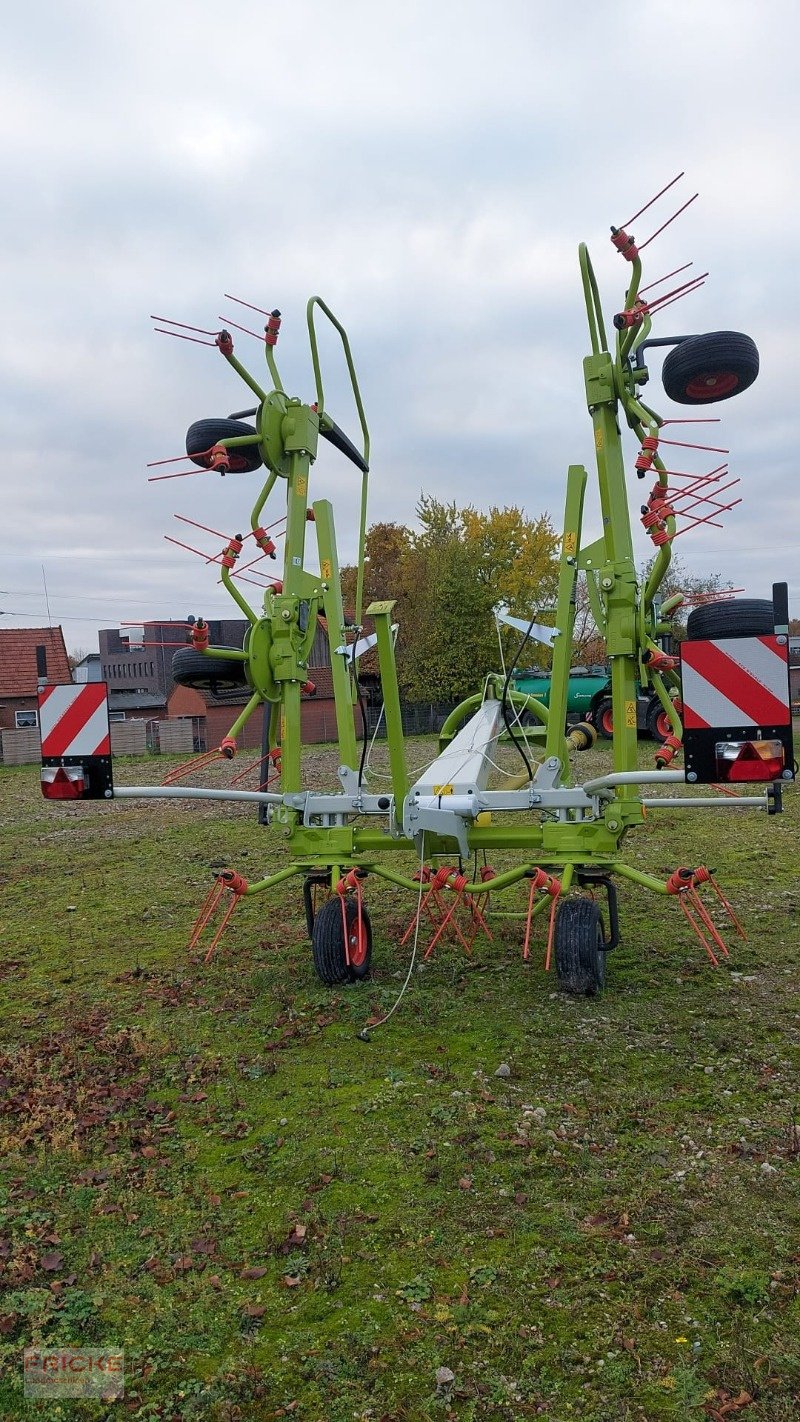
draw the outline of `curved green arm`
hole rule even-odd
[[[307,319],[315,383],[317,415],[321,418],[324,412],[324,394],[314,318],[314,308],[318,305],[339,334],[341,339],[362,434],[362,451],[364,463],[369,466],[370,444],[369,433],[349,341],[345,329],[321,297],[315,295],[309,299],[307,306]],[[362,617],[368,482],[368,474],[366,470],[362,472],[360,508],[355,617],[356,626],[361,626]]]
[[[278,476],[276,471],[271,471],[266,481],[253,508],[251,515],[251,527],[254,531],[260,524],[260,517],[265,504],[274,486]]]
[[[603,351],[607,351],[608,347],[598,286],[586,243],[580,243],[579,248],[579,259],[593,356]]]
[[[682,741],[683,737],[683,724],[673,702],[668,693],[661,674],[655,671],[650,671],[650,680],[654,690],[669,720],[672,731],[676,738]]]
[[[248,886],[244,896],[248,896],[262,892],[295,875],[303,873],[303,866],[299,864],[292,864],[263,879]]]
[[[255,625],[258,619],[243,596],[233,582],[231,578],[229,569],[222,567],[221,580],[226,589],[240,607],[251,625]]]
[[[476,693],[463,701],[449,713],[439,732],[439,745],[441,750],[450,741],[469,713],[479,707],[484,701],[483,693]],[[512,704],[522,710],[531,710],[546,726],[549,716],[549,708],[532,696],[521,692],[511,691],[508,698]]]

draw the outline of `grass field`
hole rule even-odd
[[[471,961],[449,943],[414,978],[399,1011],[368,1045],[356,1036],[371,1014],[394,1003],[409,961],[398,941],[415,905],[410,895],[368,880],[376,946],[374,979],[346,990],[324,990],[313,973],[297,886],[243,904],[211,965],[186,950],[189,926],[210,883],[210,867],[228,863],[253,878],[282,864],[280,836],[257,827],[252,810],[138,802],[60,807],[40,799],[37,767],[0,770],[1,1035],[0,1048],[0,1417],[211,1419],[215,1422],[290,1417],[316,1422],[534,1418],[612,1422],[702,1418],[786,1422],[800,1415],[798,1006],[798,794],[787,793],[785,815],[663,811],[628,841],[630,862],[664,876],[679,864],[711,863],[746,925],[746,943],[726,932],[732,959],[714,971],[674,903],[621,887],[622,945],[610,956],[607,991],[599,1000],[567,999],[543,971],[543,925],[530,964],[520,962],[521,922],[497,918],[494,943],[478,943]],[[27,1403],[22,1396],[21,1349],[33,1344],[125,1347],[126,1399],[119,1403]],[[163,777],[165,761],[122,761],[119,783],[152,783]],[[320,749],[310,757],[315,780],[329,782],[336,753]],[[607,763],[607,752],[590,751],[580,766],[593,774]],[[429,746],[411,746],[416,765]]]

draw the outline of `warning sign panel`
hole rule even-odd
[[[43,687],[39,695],[39,713],[43,757],[110,755],[110,742],[106,683],[89,683],[81,685],[55,685]]]
[[[107,687],[105,682],[62,685],[46,685],[39,690],[38,699],[42,762],[42,790],[46,798],[104,798],[113,793]]]
[[[680,647],[685,761],[688,778],[698,783],[794,779],[794,768],[787,638],[774,635],[684,641]]]
[[[781,645],[775,635],[768,636],[732,638],[709,641],[686,641],[681,646],[681,666],[684,728],[723,727],[732,729],[756,725],[770,726],[791,723],[788,669],[788,649],[786,638]]]

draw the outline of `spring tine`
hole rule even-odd
[[[265,333],[256,333],[221,315],[220,320],[240,331],[249,335],[262,342],[266,340]]]
[[[222,880],[216,879],[208,893],[193,926],[192,932],[187,947],[189,951],[195,947],[204,929],[212,915],[222,895],[224,885]]]
[[[226,535],[187,517],[176,513],[174,516],[177,520],[187,523],[199,529],[210,533],[219,538],[226,539]],[[247,537],[252,536],[248,534]]]
[[[660,440],[659,443],[676,447],[696,449],[711,452],[717,452],[725,454],[729,454],[731,450],[723,448],[702,445],[688,442],[684,442],[669,440]]]
[[[678,896],[681,909],[686,920],[692,928],[703,947],[712,965],[716,967],[719,966],[718,961],[711,947],[694,917],[686,901],[686,895],[682,893]]]
[[[149,476],[147,482],[154,482],[177,478],[188,477],[202,473],[210,472],[199,467],[195,467],[191,469],[173,473],[155,476]]]
[[[177,326],[182,329],[195,332],[202,335],[207,335],[216,336],[218,333],[214,331],[210,331],[203,328],[199,328],[189,324],[175,321],[171,318],[151,314],[150,319],[163,322],[169,325]]]
[[[176,331],[170,331],[160,327],[154,327],[156,332],[182,339],[206,346],[215,347],[216,341],[208,341],[202,340],[196,337],[188,336]]]
[[[694,262],[687,263],[646,286],[639,289],[639,293],[640,298],[646,292],[667,280],[692,266]]]
[[[680,215],[694,202],[700,193],[696,193],[685,203],[643,243],[638,244],[639,253],[643,250]]]
[[[663,310],[668,306],[675,303],[683,297],[693,293],[705,284],[705,281],[709,274],[705,273],[702,277],[695,278],[692,282],[684,285],[648,304],[650,314],[655,314]]]
[[[211,943],[204,958],[204,964],[209,963],[219,943],[237,905],[239,901],[240,895],[232,892],[228,905],[224,913],[216,934]]]
[[[170,463],[184,461],[190,458],[191,456],[184,454],[182,455],[154,461],[147,462],[145,467],[149,468],[162,466]]]
[[[223,293],[226,299],[232,300],[238,304],[240,304],[267,317],[271,316],[272,313],[264,310],[229,293]]]
[[[219,563],[222,555],[209,555],[168,535],[164,535],[165,540],[171,542],[176,545],[201,557],[208,563]]]
[[[686,293],[690,288],[694,288],[708,277],[709,271],[691,279],[668,292],[661,295],[653,299],[648,305],[651,312],[655,311],[675,298],[681,293]]]
[[[659,198],[679,181],[684,176],[684,172],[682,171],[641,208],[626,222],[620,225],[625,230],[656,202]]]

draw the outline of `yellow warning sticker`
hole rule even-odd
[[[440,796],[453,794],[453,784],[434,784],[432,788],[434,795],[438,795]]]
[[[625,703],[625,724],[626,728],[636,729],[637,725],[637,713],[636,702],[628,699]]]
[[[604,435],[601,427],[597,427],[595,430],[595,446],[597,451],[603,450],[604,445]]]
[[[325,581],[331,580],[332,575],[332,570],[331,561],[327,559],[323,559],[321,562],[321,578]]]
[[[564,556],[574,555],[577,548],[577,533],[574,531],[565,531],[563,539],[563,552]]]
[[[295,482],[296,494],[302,498],[307,494],[308,480],[306,475],[298,475]]]

